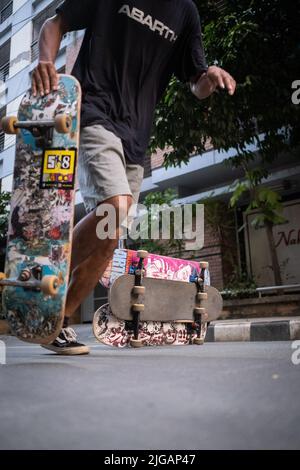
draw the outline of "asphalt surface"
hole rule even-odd
[[[94,341],[89,326],[79,327],[80,338],[88,341],[92,348],[92,355],[84,357],[59,357],[37,346],[22,343],[13,338],[1,337],[6,346],[6,365],[0,365],[0,449],[145,449],[149,450],[162,449],[300,449],[300,365],[294,365],[291,360],[293,351],[291,342],[233,343],[207,343],[203,346],[169,347],[118,350],[102,346]]]

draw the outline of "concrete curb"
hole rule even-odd
[[[292,341],[300,339],[300,317],[295,317],[290,319],[264,319],[242,320],[233,320],[212,322],[209,326],[205,342],[246,341]]]

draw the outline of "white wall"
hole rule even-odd
[[[10,192],[12,191],[13,181],[13,174],[10,174],[10,175],[4,178],[2,178],[1,183],[1,191]]]
[[[13,3],[13,13],[15,13],[19,8],[25,4],[28,0],[14,0]]]
[[[283,284],[295,284],[300,283],[300,271],[299,267],[300,253],[300,199],[283,203],[283,209],[282,216],[286,219],[284,223],[273,226],[273,231]],[[266,230],[263,226],[254,227],[251,223],[258,212],[254,211],[244,216],[244,219],[247,224],[247,228],[245,232],[245,242],[247,249],[247,265],[252,267],[252,273],[259,287],[268,286],[274,286],[275,284],[270,251]]]
[[[27,66],[31,64],[31,51],[32,28],[32,24],[33,23],[29,22],[15,34],[11,37],[11,48],[10,61],[11,65],[10,70],[10,77],[14,75]]]
[[[1,108],[6,105],[6,84],[4,82],[0,81],[0,108]]]
[[[13,115],[14,116],[18,115],[17,114],[18,108],[20,103],[23,96],[24,95],[20,95],[19,97],[9,103],[8,103],[6,112],[7,116]],[[11,146],[11,145],[15,144],[15,141],[16,139],[14,135],[5,134],[5,147]]]

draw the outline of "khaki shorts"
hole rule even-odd
[[[144,170],[142,166],[137,164],[128,164],[125,159],[122,142],[115,134],[107,130],[101,124],[98,124],[81,129],[79,158],[78,167],[78,173],[79,185],[87,212],[91,212],[101,203],[114,196],[125,195],[131,195],[136,203],[138,202],[141,185],[143,180]]]

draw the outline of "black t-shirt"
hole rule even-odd
[[[100,123],[108,130],[112,131],[122,140],[126,159],[131,163],[138,163],[142,165],[149,140],[155,107],[174,73],[181,81],[187,81],[207,69],[202,43],[200,21],[197,8],[192,0],[66,0],[56,11],[62,15],[70,31],[86,28],[83,43],[72,73],[81,83],[83,92],[82,113],[82,127]]]

